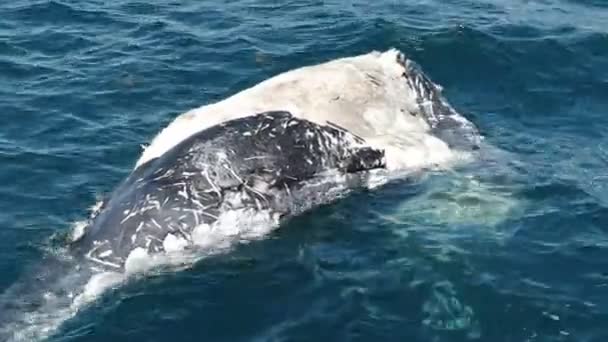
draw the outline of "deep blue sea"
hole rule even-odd
[[[499,156],[447,172],[433,172],[420,179],[397,181],[373,191],[358,193],[334,204],[318,208],[289,222],[269,236],[204,259],[183,270],[140,277],[109,291],[62,324],[26,322],[14,329],[30,329],[53,341],[537,341],[608,341],[608,30],[608,2],[601,0],[436,0],[208,1],[14,0],[0,3],[0,293],[32,277],[30,273],[50,258],[73,223],[87,217],[89,207],[110,191],[130,172],[145,145],[178,114],[235,93],[283,71],[332,59],[396,47],[418,63],[433,80],[442,85],[448,102],[479,127],[487,143],[501,151]]]

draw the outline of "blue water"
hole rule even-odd
[[[346,56],[397,47],[420,64],[429,76],[444,87],[449,103],[478,126],[488,144],[500,151],[493,157],[450,172],[435,172],[421,179],[400,181],[315,210],[294,220],[269,237],[202,260],[188,269],[140,277],[108,292],[49,334],[51,341],[468,341],[608,341],[608,3],[601,0],[551,0],[287,1],[141,1],[14,0],[0,3],[0,292],[4,292],[52,254],[74,222],[83,219],[98,197],[109,192],[131,170],[144,144],[181,112],[224,97],[285,70]]]

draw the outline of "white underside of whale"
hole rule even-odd
[[[358,56],[339,59],[317,65],[304,67],[280,74],[221,101],[191,110],[179,116],[156,136],[137,162],[136,166],[161,155],[183,140],[200,131],[225,121],[272,110],[287,110],[295,116],[321,124],[334,123],[365,139],[369,145],[385,150],[388,170],[445,165],[462,155],[451,150],[446,143],[429,133],[430,127],[419,112],[419,103],[424,102],[402,77],[406,70],[397,60],[401,54],[398,50],[392,49],[383,53],[374,52]]]

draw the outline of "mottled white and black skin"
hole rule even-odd
[[[361,185],[368,171],[383,168],[385,164],[383,151],[366,146],[363,140],[337,127],[319,125],[306,120],[296,118],[288,112],[276,111],[236,119],[211,127],[189,137],[162,155],[139,166],[115,190],[92,217],[84,235],[74,242],[72,248],[79,255],[103,268],[121,269],[130,252],[139,247],[151,254],[163,252],[163,242],[169,233],[189,242],[193,228],[213,224],[223,211],[245,209],[264,211],[279,220],[299,213],[317,205],[333,200],[343,192]],[[333,181],[337,175],[342,176],[341,182]]]
[[[193,229],[213,225],[223,213],[232,210],[253,210],[265,213],[277,221],[330,201],[361,185],[370,170],[385,169],[392,171],[404,168],[414,170],[450,162],[456,151],[474,151],[479,148],[480,138],[475,126],[455,111],[442,95],[441,88],[430,80],[417,64],[394,49],[383,53],[372,53],[294,70],[274,77],[224,100],[181,115],[157,136],[139,159],[135,169],[94,214],[83,236],[72,244],[75,251],[97,265],[121,270],[130,253],[136,249],[143,249],[149,254],[164,252],[166,238],[169,234],[191,245]]]
[[[447,102],[441,93],[441,88],[434,83],[422,70],[420,66],[415,62],[411,60],[404,60],[403,55],[398,55],[398,62],[402,64],[405,70],[403,78],[410,88],[415,90],[418,104],[417,111],[410,112],[411,115],[420,115],[428,124],[430,128],[430,133],[444,142],[452,149],[466,151],[474,151],[480,149],[480,136],[476,127],[470,122],[456,112]]]

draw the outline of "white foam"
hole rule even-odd
[[[71,307],[73,310],[77,310],[86,304],[90,303],[96,299],[109,288],[117,285],[124,281],[126,278],[124,274],[116,272],[102,272],[93,275],[84,287],[83,291],[75,297]]]
[[[103,201],[101,200],[101,196],[97,195],[99,196],[96,196],[97,200],[95,204],[90,207],[89,210],[92,213],[94,213],[100,210],[103,204]]]
[[[88,224],[88,220],[81,220],[73,223],[70,236],[71,241],[74,242],[78,240],[83,237],[86,231]],[[100,196],[96,196],[97,198],[96,203],[89,208],[89,213],[91,217],[102,208],[103,202],[100,198]]]
[[[38,286],[29,289],[27,293],[18,292],[15,297],[3,298],[3,305],[7,301],[33,301],[37,305],[35,309],[12,313],[12,320],[8,322],[4,321],[0,327],[0,338],[6,337],[8,341],[14,342],[43,340],[53,334],[61,324],[75,315],[84,307],[96,299],[108,289],[121,283],[125,278],[123,274],[111,272],[95,273],[88,275],[88,271],[76,266],[65,273],[57,274],[60,270],[52,269],[55,264],[42,264],[40,268],[28,275],[38,278],[40,269],[57,277],[53,279],[47,279]],[[29,288],[31,281],[25,278],[13,286],[24,286]]]
[[[194,244],[201,247],[225,248],[230,246],[235,242],[259,238],[265,236],[278,226],[279,222],[278,217],[274,216],[268,211],[246,208],[248,209],[230,210],[225,210],[219,215],[218,220],[211,225],[204,224],[195,228],[191,237]]]
[[[137,247],[131,251],[125,261],[124,267],[127,274],[131,274],[133,273],[145,271],[145,270],[150,268],[150,257],[145,249],[141,248],[142,247]]]
[[[220,234],[216,234],[211,230],[211,226],[206,224],[201,224],[193,229],[191,236],[193,243],[201,247],[210,247],[215,245],[219,245],[222,237]]]
[[[163,248],[166,252],[171,253],[178,252],[186,248],[188,244],[187,240],[181,237],[178,237],[172,234],[168,234],[164,240],[163,243]]]
[[[70,238],[72,242],[74,242],[78,240],[84,236],[86,227],[87,227],[88,222],[83,220],[81,221],[77,221],[72,224],[72,226]]]
[[[251,209],[244,209],[240,210],[225,210],[213,225],[201,224],[194,229],[190,237],[191,243],[185,239],[171,234],[167,235],[163,243],[166,253],[150,255],[142,248],[135,248],[128,256],[125,262],[125,273],[111,272],[103,272],[94,274],[84,286],[81,292],[75,296],[69,311],[63,319],[67,319],[79,310],[96,299],[108,289],[122,283],[132,276],[144,273],[156,267],[163,266],[179,265],[188,267],[205,256],[212,255],[241,243],[264,237],[278,226],[278,217],[274,216],[267,211],[259,211]],[[186,249],[191,244],[199,248],[194,251]],[[57,320],[54,325],[58,326],[62,320]]]

